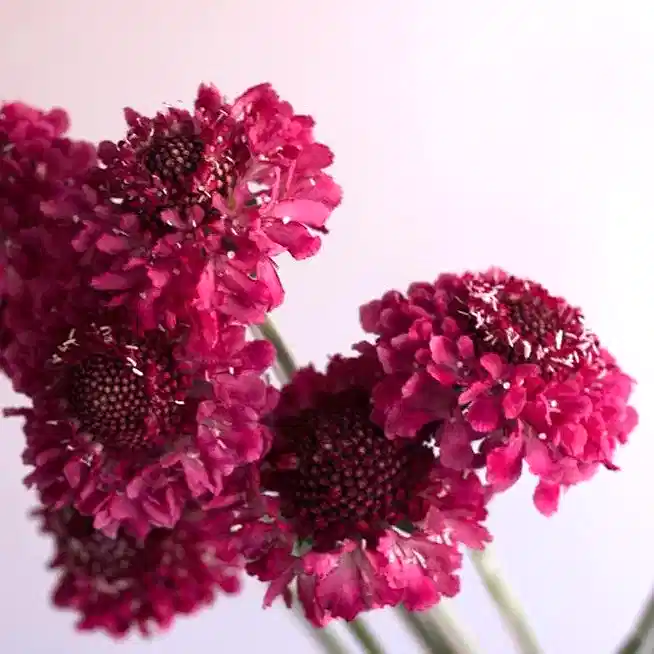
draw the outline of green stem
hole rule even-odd
[[[432,654],[474,654],[474,650],[467,637],[462,633],[460,628],[442,604],[434,609],[422,612],[411,612],[402,606],[397,609],[398,616],[414,633],[419,641],[424,645],[426,651]]]
[[[345,623],[348,629],[359,642],[366,654],[384,654],[384,650],[378,640],[365,623],[362,618],[357,618],[351,621]]]
[[[522,654],[544,654],[540,646],[517,597],[502,577],[497,563],[493,555],[492,549],[488,545],[483,551],[471,550],[470,555],[472,562],[486,589],[495,603],[497,609],[511,635]]]
[[[646,654],[653,650],[644,650],[645,647],[654,636],[654,591],[652,591],[648,600],[638,619],[636,624],[631,634],[618,651],[618,654]]]
[[[290,350],[287,346],[273,322],[267,317],[265,322],[258,327],[263,337],[271,343],[275,347],[277,355],[277,362],[278,374],[280,383],[284,384],[288,383],[297,369],[297,364]]]

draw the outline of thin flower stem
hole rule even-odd
[[[318,644],[325,654],[349,654],[349,650],[341,644],[336,635],[330,631],[328,627],[320,629],[313,626],[306,618],[298,602],[294,597],[293,608],[294,613],[305,629]]]
[[[271,343],[275,347],[277,355],[277,364],[278,372],[283,373],[277,377],[284,377],[279,379],[280,383],[285,384],[290,380],[297,368],[297,364],[290,350],[286,345],[273,322],[267,317],[264,323],[258,327],[263,337]]]
[[[376,637],[361,618],[358,618],[345,623],[348,629],[358,641],[366,654],[384,654],[384,650]]]
[[[491,548],[487,546],[484,551],[470,550],[470,556],[475,568],[488,592],[496,604],[497,609],[511,634],[521,654],[544,654],[540,646],[517,597],[502,577]]]
[[[618,651],[618,654],[647,654],[653,650],[645,648],[649,645],[651,648],[654,644],[652,641],[654,638],[654,590],[653,590],[632,631],[628,638]]]
[[[411,612],[402,606],[397,609],[398,616],[414,633],[419,641],[424,645],[425,651],[431,654],[474,654],[474,650],[467,636],[463,634],[460,627],[444,606],[440,605],[433,610],[421,612]]]

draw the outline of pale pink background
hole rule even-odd
[[[643,422],[618,460],[623,472],[602,474],[593,482],[568,494],[557,517],[545,520],[530,505],[531,480],[497,502],[491,522],[505,569],[522,598],[548,654],[606,654],[617,644],[654,580],[653,382],[654,292],[654,10],[649,2],[587,0],[357,1],[115,0],[111,2],[7,0],[0,4],[0,98],[67,107],[73,114],[75,135],[92,139],[120,137],[124,104],[151,112],[162,102],[190,101],[199,81],[213,81],[232,96],[252,83],[269,80],[301,110],[316,114],[320,135],[338,154],[334,173],[345,186],[345,202],[333,219],[323,253],[311,262],[282,264],[288,299],[276,317],[301,361],[319,363],[360,338],[356,306],[391,287],[405,287],[411,280],[432,279],[441,271],[497,264],[540,280],[585,308],[590,322],[640,383],[637,399]],[[71,615],[50,610],[46,597],[53,578],[43,570],[50,546],[38,538],[25,516],[33,498],[22,488],[21,435],[16,422],[4,421],[0,452],[0,554],[0,651],[4,654],[101,654],[120,651],[104,637],[74,635]],[[261,588],[252,583],[239,599],[223,601],[150,645],[131,639],[122,652],[303,652],[312,650],[301,629],[279,608],[260,611]],[[453,604],[488,654],[508,654],[511,646],[472,571],[465,570],[463,594]],[[393,654],[420,651],[387,612],[372,616]],[[2,404],[17,401],[3,384]]]

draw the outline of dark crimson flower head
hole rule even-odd
[[[423,440],[394,440],[370,419],[371,390],[382,373],[373,351],[367,350],[361,357],[350,359],[335,356],[324,375],[310,368],[299,371],[282,392],[280,404],[272,416],[273,446],[260,468],[261,488],[265,491],[259,508],[242,517],[243,550],[250,559],[249,572],[270,583],[266,604],[281,594],[288,598],[288,586],[297,579],[299,598],[311,622],[320,627],[333,618],[353,619],[363,610],[402,603],[411,610],[426,609],[442,597],[455,595],[460,587],[456,574],[461,564],[460,542],[480,549],[490,537],[481,523],[486,518],[484,490],[474,472],[457,472],[444,468],[433,454],[427,429]]]
[[[71,244],[82,228],[80,216],[88,206],[83,190],[83,181],[96,161],[95,149],[88,143],[70,140],[66,135],[70,119],[62,109],[44,111],[16,102],[0,106],[0,366],[11,376],[12,372],[6,369],[5,349],[16,345],[17,340],[28,338],[21,331],[23,322],[33,320],[34,311],[38,312],[43,329],[47,329],[53,317],[52,307],[61,307],[61,293],[69,293],[79,304],[89,292],[91,277],[103,270],[104,262],[101,256],[97,261],[100,266],[94,271],[89,265],[91,258],[72,249]],[[81,272],[83,263],[89,272],[85,279]]]
[[[118,210],[87,218],[87,229],[76,245],[81,250],[92,248],[115,255],[111,267],[95,279],[95,287],[112,292],[119,303],[140,294],[142,319],[151,320],[153,303],[166,306],[181,274],[187,285],[195,285],[202,301],[246,323],[263,320],[264,313],[281,302],[283,293],[272,257],[284,251],[299,259],[314,255],[318,249],[325,222],[342,197],[340,189],[324,171],[333,161],[331,150],[313,139],[313,118],[296,114],[266,83],[248,90],[230,105],[214,86],[201,85],[192,111],[171,107],[150,119],[129,108],[125,112],[129,128],[126,138],[118,143],[104,142],[99,147],[101,165],[90,178],[101,206],[104,202]]]
[[[633,383],[585,325],[581,311],[532,281],[512,276],[496,268],[486,272],[440,276],[434,284],[412,284],[406,296],[393,292],[360,308],[363,329],[378,335],[375,345],[386,374],[374,390],[374,417],[392,433],[405,438],[419,438],[423,427],[436,419],[444,421],[435,436],[442,462],[454,469],[485,468],[488,481],[498,491],[509,487],[519,478],[524,460],[539,480],[535,495],[536,506],[546,515],[556,511],[560,490],[591,477],[600,465],[614,470],[613,456],[618,443],[624,443],[637,422],[637,413],[628,403]]]
[[[43,508],[36,512],[43,532],[55,540],[55,553],[50,566],[59,574],[52,600],[57,607],[75,611],[79,616],[77,628],[81,630],[102,630],[114,637],[123,637],[136,628],[147,637],[156,628],[167,629],[177,616],[190,614],[213,603],[218,593],[233,594],[239,592],[243,558],[232,548],[229,516],[218,510],[203,512],[197,509],[188,508],[173,529],[153,529],[144,540],[120,530],[113,539],[94,529],[92,519],[68,507],[59,509]]]

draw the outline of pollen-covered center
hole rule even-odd
[[[388,440],[382,429],[370,421],[369,398],[364,394],[345,392],[324,398],[319,407],[305,411],[296,417],[282,419],[278,427],[279,435],[285,446],[278,456],[274,453],[272,459],[275,469],[271,477],[271,489],[279,492],[284,515],[295,520],[298,533],[303,538],[311,538],[318,547],[322,545],[328,548],[336,541],[344,538],[371,537],[381,529],[405,520],[416,520],[422,517],[423,503],[417,496],[417,491],[433,458],[432,454],[418,443]]]
[[[204,147],[202,140],[196,137],[178,136],[170,136],[153,140],[148,149],[145,156],[145,165],[151,173],[167,181],[181,180],[196,170],[202,158]]]
[[[510,362],[539,363],[544,372],[555,375],[578,369],[582,364],[592,362],[599,352],[597,337],[586,329],[581,312],[562,299],[551,295],[541,286],[532,282],[513,277],[500,284],[494,284],[488,280],[474,279],[469,285],[468,312],[475,322],[474,326],[490,349],[504,355]]]
[[[116,355],[97,353],[89,356],[72,367],[69,379],[68,399],[74,417],[79,423],[80,430],[87,434],[92,440],[112,448],[140,449],[152,447],[179,418],[181,407],[174,399],[179,383],[161,364],[146,357],[142,370]]]

